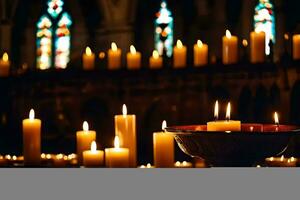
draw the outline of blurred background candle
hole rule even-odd
[[[141,66],[141,53],[136,51],[135,47],[132,44],[130,47],[130,52],[127,53],[127,68],[130,69],[139,69]]]
[[[230,120],[231,105],[232,104],[228,103],[226,111],[226,120],[218,120],[218,114],[219,110],[218,101],[216,101],[215,106],[214,113],[215,117],[215,121],[208,122],[207,125],[207,131],[240,131],[241,129],[241,121],[238,121]]]
[[[96,140],[96,132],[91,130],[89,130],[89,126],[87,122],[85,121],[84,120],[83,127],[83,131],[77,131],[76,135],[77,141],[77,148],[78,164],[81,165],[83,160],[83,151],[91,149],[90,148],[90,146],[92,142]]]
[[[194,45],[194,66],[203,66],[208,64],[208,45],[201,42],[203,41],[199,40],[198,39],[197,44]]]
[[[1,60],[0,61],[0,77],[5,77],[9,76],[10,67],[10,63],[8,54],[6,53],[4,53]]]
[[[180,40],[177,40],[176,46],[175,46],[173,50],[174,50],[173,55],[173,62],[174,68],[182,68],[186,66],[186,59],[187,49],[182,43]]]
[[[151,57],[149,59],[149,67],[152,69],[156,69],[161,68],[163,64],[163,60],[161,56],[159,54],[157,50],[154,50]]]
[[[83,152],[83,163],[84,167],[99,167],[104,165],[104,152],[100,150],[97,150],[97,145],[95,141],[94,140],[91,144],[91,149]]]
[[[115,42],[112,42],[111,45],[111,49],[108,50],[108,69],[114,70],[117,69],[121,68],[121,53],[122,53],[121,49],[118,48]]]
[[[66,167],[68,163],[68,157],[66,155],[62,154],[58,154],[53,157],[53,161],[54,167]]]
[[[226,34],[227,35],[223,36],[223,54],[222,61],[223,59],[223,64],[233,64],[238,62],[238,39],[236,36],[232,36],[229,30],[226,30]]]
[[[293,42],[293,59],[296,60],[300,60],[300,34],[295,34],[294,36],[293,34],[293,40],[292,38]]]
[[[127,148],[120,148],[120,141],[118,136],[115,136],[114,144],[114,148],[109,148],[105,149],[105,162],[107,167],[112,168],[125,168],[129,167],[129,156],[130,150]]]
[[[265,60],[265,33],[263,32],[256,32],[254,31],[250,33],[250,59],[251,63],[263,63]]]
[[[149,169],[152,168],[156,168],[149,163],[146,165],[142,165],[137,168],[145,168]]]
[[[24,119],[23,122],[23,148],[24,164],[27,165],[31,165],[36,166],[40,164],[41,157],[41,120],[39,119],[35,119],[35,114],[33,109],[31,109],[29,113],[29,119]]]
[[[184,161],[182,163],[179,161],[178,161],[174,163],[174,167],[177,168],[192,168],[193,166],[194,165],[190,162]]]
[[[162,131],[163,132],[157,132],[153,133],[153,147],[154,153],[153,151],[154,159],[154,164],[156,168],[172,168],[174,165],[174,140],[173,136]],[[163,121],[162,126],[162,130],[164,130],[167,126],[166,121]]]
[[[123,104],[122,109],[122,115],[116,115],[115,118],[115,135],[119,137],[121,146],[129,149],[130,150],[129,154],[131,155],[129,157],[130,161],[130,167],[136,167],[137,165],[137,148],[136,127],[136,116],[134,115],[128,115],[127,112],[127,108],[125,104]]]
[[[83,55],[83,69],[86,70],[93,70],[95,66],[95,54],[91,51],[90,47],[87,47],[84,54]]]
[[[281,157],[274,157],[266,158],[265,161],[268,167],[296,167],[297,163],[297,159],[293,157],[289,158],[285,158],[283,154]]]

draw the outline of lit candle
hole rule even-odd
[[[132,44],[130,47],[130,52],[127,53],[127,68],[129,69],[136,70],[134,69],[139,69],[141,66],[141,53],[136,51],[135,47]]]
[[[4,53],[1,60],[0,61],[0,77],[5,77],[9,76],[10,64],[9,57],[7,53]]]
[[[218,120],[218,114],[219,110],[218,105],[218,101],[216,101],[215,106],[214,112],[216,121],[207,122],[207,131],[240,131],[241,129],[241,121],[238,121],[230,120],[231,105],[228,103],[226,111],[226,120]]]
[[[223,64],[233,64],[238,62],[238,39],[236,36],[232,36],[229,30],[226,30],[226,34],[227,35],[223,36],[223,55],[222,60],[223,58]]]
[[[295,34],[292,39],[293,41],[293,59],[296,60],[300,60],[300,34]]]
[[[255,32],[255,31],[250,33],[250,59],[251,63],[263,63],[265,60],[265,32]]]
[[[266,158],[265,160],[266,164],[270,167],[296,167],[297,163],[297,159],[293,157],[289,158],[285,158],[283,154],[281,157],[274,157]]]
[[[86,167],[99,167],[104,165],[104,151],[98,150],[97,149],[97,145],[95,141],[94,140],[91,144],[91,149],[83,152],[83,165]]]
[[[279,130],[279,118],[277,112],[274,112],[274,117],[275,127],[275,131],[278,132]]]
[[[105,149],[105,162],[107,167],[112,168],[125,168],[129,167],[129,156],[130,150],[127,148],[120,148],[120,141],[118,136],[115,136],[114,144],[114,148],[109,148]]]
[[[68,163],[68,156],[67,156],[63,154],[59,154],[53,157],[53,162],[55,167],[66,167]]]
[[[108,69],[115,70],[115,69],[119,69],[121,66],[121,53],[122,53],[121,49],[118,48],[115,42],[112,42],[111,45],[111,49],[108,50]]]
[[[198,39],[197,44],[194,45],[194,66],[202,66],[207,65],[208,61],[208,45],[201,42],[203,41],[199,40]]]
[[[163,64],[163,60],[161,56],[159,54],[157,50],[154,50],[151,57],[149,59],[149,67],[152,69],[156,69],[161,68]]]
[[[184,161],[181,163],[180,161],[176,161],[178,162],[174,163],[174,167],[177,168],[192,168],[193,166],[194,165],[190,162]]]
[[[77,139],[77,148],[78,164],[80,164],[81,166],[83,159],[83,151],[91,149],[90,148],[90,146],[92,142],[96,140],[96,132],[91,130],[89,130],[89,126],[87,122],[85,121],[84,120],[83,127],[83,131],[77,131],[76,135]]]
[[[83,69],[86,70],[93,70],[95,66],[95,54],[91,51],[90,47],[87,47],[85,51],[85,52],[82,57],[83,61]]]
[[[163,131],[161,132],[157,132],[153,133],[153,147],[154,153],[153,151],[154,159],[154,163],[155,167],[160,168],[170,168],[174,166],[174,139],[172,135],[164,132]],[[167,126],[166,121],[163,121],[162,126],[162,131],[163,129],[164,131]]]
[[[122,115],[116,115],[115,118],[115,134],[119,137],[120,141],[122,147],[128,148],[130,151],[130,167],[136,167],[137,165],[137,149],[136,126],[136,116],[134,115],[128,115],[127,112],[127,108],[125,104],[123,104],[122,109]]]
[[[142,165],[137,168],[145,168],[149,169],[152,168],[156,168],[149,163],[146,165]]]
[[[40,164],[41,146],[41,120],[39,119],[35,119],[35,114],[33,109],[31,109],[29,113],[29,119],[24,119],[23,122],[23,148],[24,164],[27,165],[38,165]]]
[[[186,46],[184,46],[180,40],[177,40],[176,46],[174,47],[173,52],[174,50],[173,55],[173,62],[174,68],[182,68],[186,66],[186,58],[187,50]]]

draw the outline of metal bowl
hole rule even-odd
[[[178,145],[183,152],[192,157],[199,157],[205,159],[211,166],[218,167],[244,167],[251,166],[255,163],[263,160],[268,157],[282,154],[287,148],[291,137],[300,133],[300,127],[289,125],[282,125],[278,126],[269,124],[241,124],[241,131],[237,132],[208,132],[205,125],[177,126],[166,128],[166,132],[173,135]]]

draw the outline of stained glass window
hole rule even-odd
[[[72,24],[72,20],[69,14],[63,10],[64,1],[60,0],[49,0],[47,4],[48,6],[47,13],[42,16],[37,24],[37,68],[42,70],[52,68],[50,67],[61,68],[66,68],[68,63],[70,60],[71,36],[70,29]]]
[[[172,13],[168,10],[167,5],[165,1],[162,1],[161,6],[161,7],[158,13],[156,14],[157,18],[155,21],[155,31],[154,35],[155,45],[155,49],[160,53],[158,54],[163,55],[165,52],[168,57],[172,57],[173,47],[173,20]]]
[[[273,5],[270,0],[259,0],[259,4],[255,7],[254,22],[254,30],[257,32],[265,32],[266,36],[266,55],[270,55],[270,43],[271,41],[274,45],[275,43],[276,32],[275,31],[275,17]]]

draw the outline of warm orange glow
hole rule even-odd
[[[124,117],[126,117],[127,113],[127,109],[126,104],[123,104],[122,109],[123,118]]]
[[[178,160],[175,164],[175,166],[179,167],[181,164]]]
[[[96,153],[97,149],[97,145],[95,141],[94,140],[91,144],[91,151],[92,153]]]
[[[229,120],[230,120],[231,108],[231,106],[230,101],[227,106],[226,113],[226,119]]]
[[[111,46],[112,51],[117,51],[118,48],[115,42],[113,42],[112,41]]]
[[[284,39],[287,40],[289,40],[289,36],[286,32],[284,35]]]
[[[185,161],[183,161],[182,164],[183,166],[187,166],[187,162]]]
[[[83,131],[88,132],[89,130],[89,126],[87,121],[85,121],[84,120],[83,124],[82,128],[83,126]]]
[[[284,155],[282,155],[280,159],[281,162],[285,161],[284,160]]]
[[[214,114],[215,120],[217,120],[219,116],[219,108],[218,101],[216,101],[215,104],[214,110]]]
[[[227,38],[231,38],[232,36],[230,31],[228,30],[226,30],[226,36]]]
[[[146,168],[151,168],[152,167],[150,163],[149,162],[146,166]]]
[[[99,59],[104,59],[105,57],[105,52],[100,52],[99,55]]]
[[[35,113],[33,109],[31,109],[29,113],[29,118],[30,120],[34,120],[35,117]]]
[[[118,136],[115,136],[114,143],[114,147],[118,149],[120,148],[120,140]]]
[[[247,47],[248,45],[248,41],[245,39],[243,39],[242,43],[244,47]]]
[[[279,123],[279,118],[277,112],[275,112],[274,115],[274,121],[277,126]]]
[[[136,54],[136,50],[134,46],[132,45],[131,44],[130,49],[131,54]]]
[[[165,130],[166,126],[167,128],[167,123],[165,119],[162,123],[162,130]]]
[[[158,59],[159,58],[159,54],[157,50],[153,50],[152,55],[152,56],[154,59]]]
[[[90,47],[87,47],[85,52],[87,56],[91,56],[92,55],[92,51],[91,51]]]
[[[2,59],[5,63],[6,62],[9,60],[9,57],[7,53],[5,52],[2,57]]]
[[[176,46],[178,47],[176,48],[182,48],[183,46],[182,42],[180,41],[182,40],[177,40]]]
[[[201,40],[197,40],[197,45],[200,49],[203,45],[203,44]]]

